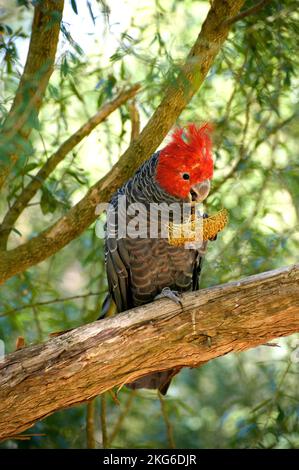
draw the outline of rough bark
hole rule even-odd
[[[299,332],[299,264],[248,277],[242,280],[186,294],[182,298],[183,310],[171,301],[164,299],[105,320],[98,321],[81,327],[39,345],[31,346],[8,355],[0,365],[0,438],[6,438],[21,432],[55,411],[89,399],[115,386],[120,386],[154,371],[183,366],[196,367],[210,360],[231,352],[238,352],[255,347],[275,338]]]
[[[51,75],[52,74],[58,41],[63,8],[64,4],[64,0],[45,0],[36,4],[35,9],[30,42],[26,63],[24,69],[12,106],[4,124],[1,135],[0,162],[0,190],[3,185],[9,173],[11,168],[24,149],[24,144],[29,136],[33,126],[33,111],[36,119],[42,104],[42,100]]]
[[[23,245],[7,252],[0,252],[1,261],[0,270],[0,284],[16,274],[21,272],[54,254],[83,232],[96,218],[95,208],[99,203],[109,201],[111,196],[157,148],[165,137],[181,113],[203,82],[228,34],[230,27],[226,22],[229,18],[236,16],[245,0],[214,0],[200,33],[185,62],[179,70],[176,80],[169,84],[161,103],[137,139],[133,141],[127,150],[109,173],[92,187],[88,192],[69,212],[50,227]]]

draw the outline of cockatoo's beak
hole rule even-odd
[[[206,180],[202,181],[202,182],[192,186],[189,194],[189,198],[190,202],[196,201],[194,202],[199,203],[203,201],[208,196],[210,189],[210,180]]]

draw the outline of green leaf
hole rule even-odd
[[[23,167],[22,174],[26,174],[30,172],[32,170],[39,166],[38,163],[29,163],[31,164],[27,164],[24,168]]]
[[[28,120],[30,124],[33,129],[40,130],[41,128],[41,127],[38,115],[35,109],[32,109],[31,113],[28,119]]]
[[[22,234],[19,230],[14,227],[13,226],[12,231],[16,233],[17,233],[21,238]]]
[[[51,84],[49,84],[48,87],[49,92],[51,97],[55,100],[58,101],[60,98],[60,90],[55,86]]]
[[[85,102],[83,96],[81,95],[74,82],[73,79],[70,78],[69,80],[69,84],[71,89],[76,97],[83,103]]]
[[[97,100],[97,106],[99,109],[102,105],[105,99],[105,94],[104,90],[100,90],[102,91],[100,92]]]
[[[66,56],[64,56],[61,64],[61,71],[63,76],[67,76],[68,75],[70,70]]]
[[[18,7],[19,6],[26,6],[24,7],[29,8],[29,4],[30,4],[29,0],[17,0]]]
[[[90,15],[92,19],[94,26],[95,24],[95,17],[93,13],[91,5],[89,0],[87,0],[87,5],[89,12]]]
[[[58,202],[51,192],[50,192],[48,188],[44,186],[42,189],[42,195],[40,203],[40,206],[43,214],[45,215],[49,213],[55,213],[53,212],[57,209],[58,203]]]
[[[125,80],[127,75],[126,70],[126,68],[123,60],[121,63],[120,74],[120,76],[122,80]]]
[[[75,0],[71,0],[71,5],[74,12],[78,15],[78,12],[77,5]]]
[[[66,173],[73,177],[78,183],[82,184],[82,185],[87,183],[87,181],[86,177],[82,175],[78,175],[75,171],[69,170],[67,170]]]
[[[105,91],[108,97],[111,98],[112,96],[112,91],[117,82],[117,81],[114,75],[110,74],[108,77],[108,79],[105,86]]]

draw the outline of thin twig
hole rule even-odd
[[[290,116],[276,125],[267,132],[263,137],[256,141],[254,145],[251,150],[246,148],[248,157],[260,147],[266,140],[277,132],[281,130],[284,126],[290,123],[298,114],[297,111]],[[234,176],[237,169],[241,161],[242,161],[244,152],[240,154],[238,159],[233,165],[229,171],[219,183],[214,185],[210,193],[210,195],[218,191],[223,184],[228,180]],[[261,129],[264,128],[266,123],[263,121],[255,134],[259,135]]]
[[[232,235],[231,239],[226,242],[223,246],[221,250],[217,252],[216,256],[212,260],[213,263],[217,259],[221,259],[222,256],[231,244],[235,241],[237,237],[240,238],[243,234],[253,223],[256,216],[257,215],[264,200],[262,197],[267,188],[267,184],[269,176],[264,178],[259,194],[257,192],[257,197],[255,201],[255,205],[252,212],[246,219],[238,228]]]
[[[5,249],[8,238],[14,224],[29,202],[41,187],[48,176],[55,170],[57,166],[75,146],[83,140],[87,136],[114,111],[140,91],[140,84],[136,84],[128,88],[121,90],[119,94],[112,100],[101,107],[99,111],[86,122],[71,136],[61,144],[57,151],[52,154],[43,166],[28,184],[17,198],[5,216],[0,227],[0,248]]]
[[[215,184],[210,194],[217,192],[222,185],[229,179],[234,175],[239,165],[244,158],[247,152],[247,147],[245,146],[245,142],[249,126],[250,116],[250,109],[252,104],[252,100],[251,100],[254,89],[252,89],[251,94],[248,99],[246,105],[245,117],[245,121],[242,133],[242,136],[238,158],[232,166],[228,173],[224,177],[218,184]]]
[[[108,390],[108,392],[110,395],[114,403],[118,406],[120,406],[120,402],[116,394],[113,389],[109,389],[111,390]]]
[[[166,428],[167,436],[168,440],[169,448],[173,449],[177,448],[176,447],[173,434],[173,428],[171,423],[169,419],[168,413],[164,396],[158,391],[158,396],[160,401],[162,416],[164,420]]]
[[[247,61],[248,49],[246,49],[244,56],[244,60],[242,64],[236,74],[235,79],[235,84],[226,106],[224,118],[224,122],[227,122],[230,116],[232,104],[234,99],[237,92],[237,90],[240,85],[240,81],[242,76],[244,72]],[[220,134],[218,134],[217,138],[218,142],[217,146],[215,148],[215,153],[219,151],[224,136],[225,130],[225,126],[223,126],[223,128]]]
[[[226,25],[231,25],[238,21],[242,20],[248,16],[253,15],[257,13],[268,4],[272,1],[270,0],[263,0],[258,3],[252,7],[250,8],[227,20],[225,22]]]
[[[109,445],[108,433],[107,428],[107,396],[105,391],[101,396],[101,416],[100,414],[101,421],[102,441],[102,448],[106,449]]]
[[[42,341],[43,337],[43,333],[40,321],[38,316],[38,312],[36,306],[37,305],[33,305],[32,307],[34,320],[36,327],[37,333],[37,337],[40,343]]]
[[[136,390],[132,390],[129,395],[129,397],[127,401],[126,402],[124,409],[118,418],[111,433],[109,441],[110,446],[117,436],[121,428],[123,423],[131,408],[133,401],[133,400],[136,395]]]
[[[266,404],[269,405],[269,406],[267,410],[264,424],[262,427],[261,431],[262,435],[265,435],[270,422],[271,416],[273,412],[274,408],[274,406],[277,402],[279,398],[281,392],[281,388],[285,379],[285,378],[289,371],[292,365],[292,363],[290,359],[289,359],[286,365],[285,369],[282,373],[281,377],[276,387],[274,395],[270,398],[268,403]],[[260,438],[260,434],[257,438],[258,439]]]
[[[238,229],[237,232],[234,232],[233,236],[224,246],[221,251],[216,254],[216,259],[221,259],[221,256],[234,241],[236,237],[240,238],[248,228],[254,224],[254,221],[264,201],[263,195],[268,187],[268,183],[271,178],[271,174],[269,171],[265,176],[261,185],[260,186],[260,192],[257,191],[257,197],[255,201],[255,205],[253,210],[249,217],[245,221]],[[277,144],[275,139],[271,146],[271,154],[274,154],[276,144]]]
[[[275,134],[285,126],[289,124],[294,118],[298,117],[298,111],[295,111],[292,115],[282,121],[278,123],[270,129],[268,131],[265,136],[257,140],[254,145],[253,150],[254,151],[271,136]],[[259,131],[256,133],[259,134]]]
[[[45,81],[49,82],[48,81],[48,77],[44,77],[39,83],[37,88],[34,94],[30,99],[25,109],[16,117],[13,118],[18,120],[12,124],[7,132],[3,132],[4,136],[2,139],[1,145],[5,146],[9,144],[12,140],[17,138],[18,133],[23,129],[36,105],[41,99],[43,95],[45,88]],[[16,156],[13,156],[13,159],[16,159]],[[12,120],[12,118],[9,119]]]
[[[32,437],[43,437],[47,435],[44,433],[33,433],[31,434],[24,434],[14,435],[9,438],[11,440],[20,440],[24,441],[27,440],[31,440]]]
[[[131,124],[131,142],[135,140],[139,136],[140,132],[140,117],[138,109],[136,104],[136,100],[134,98],[132,101],[128,103],[128,107],[130,116]]]
[[[91,292],[84,294],[78,295],[62,298],[57,298],[52,300],[33,303],[21,306],[11,310],[9,310],[5,312],[0,314],[0,318],[17,312],[28,308],[34,308],[47,305],[52,304],[68,301],[78,299],[85,298],[91,296],[97,296],[102,294],[106,292],[104,291],[102,292]]]
[[[95,399],[93,399],[87,403],[86,410],[86,432],[87,448],[92,448],[92,449],[96,448],[95,429],[94,417],[95,411]]]

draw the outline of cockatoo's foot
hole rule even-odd
[[[154,300],[157,300],[163,298],[168,298],[176,303],[176,304],[181,306],[182,309],[183,307],[180,297],[181,297],[181,293],[177,291],[173,290],[172,290],[168,287],[166,287],[162,289],[161,293],[155,296]]]

